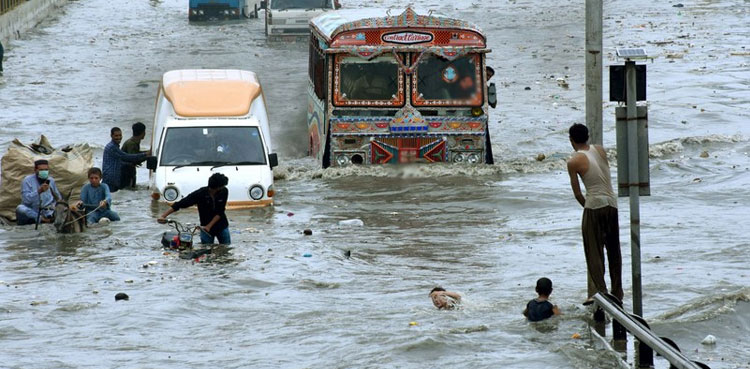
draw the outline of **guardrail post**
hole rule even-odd
[[[638,339],[638,345],[636,354],[639,367],[653,367],[654,357],[652,348],[645,343],[640,339]],[[633,314],[629,314],[631,318],[641,323],[645,328],[650,330],[650,327],[646,321],[641,317],[637,315]]]

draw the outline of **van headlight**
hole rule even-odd
[[[171,202],[176,201],[179,195],[179,190],[174,187],[170,186],[165,188],[163,192],[164,198],[166,201]]]
[[[249,196],[254,200],[260,200],[263,196],[264,192],[262,187],[259,185],[253,185],[249,190]]]

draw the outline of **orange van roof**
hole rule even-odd
[[[209,117],[232,116],[243,116],[248,114],[252,101],[260,95],[260,86],[253,72],[237,70],[177,70],[165,73],[162,82],[165,96],[172,104],[175,111],[178,115],[185,117]]]

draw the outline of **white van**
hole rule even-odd
[[[157,95],[153,132],[152,151],[155,156],[148,159],[147,166],[150,170],[150,184],[153,199],[171,204],[183,198],[196,189],[206,186],[209,177],[214,173],[222,173],[229,178],[227,209],[245,208],[272,205],[274,192],[272,168],[278,164],[277,154],[273,153],[266,107],[262,90],[255,73],[242,70],[175,70],[164,73]]]
[[[261,6],[265,8],[266,32],[267,39],[272,41],[277,40],[295,40],[299,38],[306,38],[310,35],[309,24],[309,20],[328,11],[340,8],[339,0],[267,0],[261,3]]]

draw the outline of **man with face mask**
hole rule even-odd
[[[53,221],[54,208],[56,204],[56,200],[61,200],[62,198],[53,178],[49,174],[49,164],[47,160],[40,159],[34,162],[34,167],[35,173],[27,176],[23,179],[21,191],[22,202],[16,209],[17,225],[35,224],[38,216],[41,223],[49,223]]]

